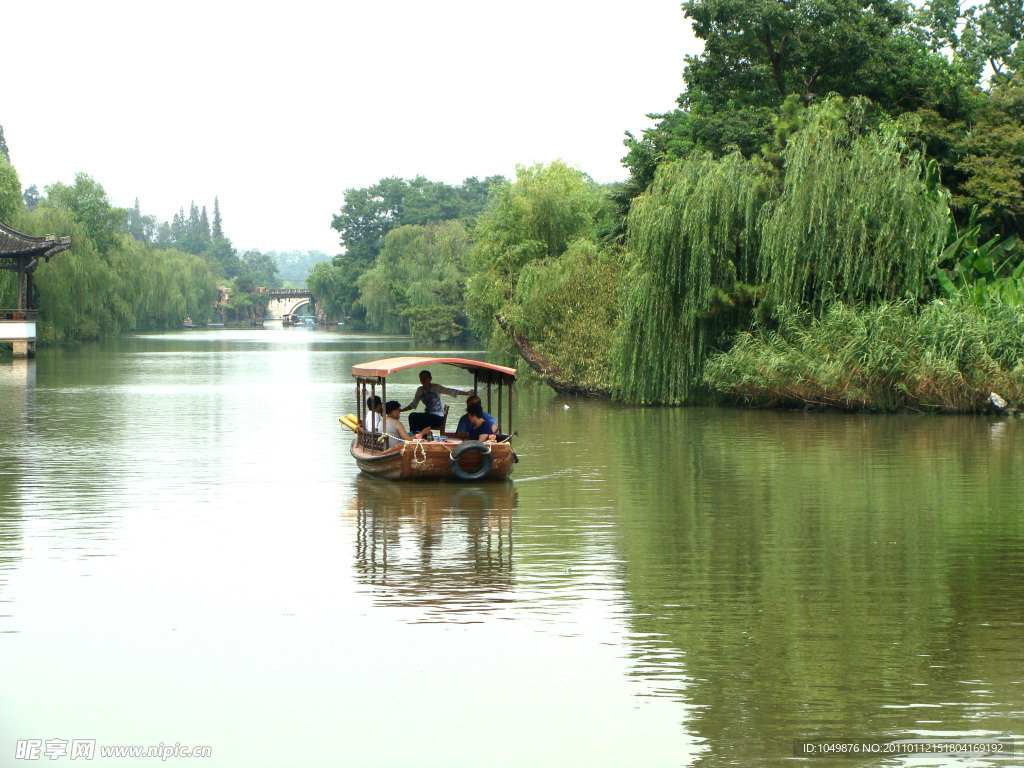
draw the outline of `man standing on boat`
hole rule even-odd
[[[444,420],[444,408],[441,398],[442,393],[451,397],[466,396],[473,394],[472,390],[461,391],[433,384],[430,371],[424,370],[419,375],[421,386],[416,389],[414,401],[400,410],[404,412],[414,409],[422,399],[425,409],[423,413],[411,413],[409,417],[410,432],[418,432],[428,426],[438,430],[442,428]]]

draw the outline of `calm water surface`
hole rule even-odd
[[[17,758],[17,741],[96,740],[93,766],[146,765],[161,761],[101,757],[101,746],[211,746],[212,758],[165,761],[216,766],[693,766],[1022,765],[1024,756],[1024,423],[986,418],[879,417],[705,409],[640,409],[563,398],[523,385],[517,399],[518,466],[511,484],[397,485],[357,475],[337,416],[354,411],[353,363],[424,350],[407,339],[302,329],[149,334],[102,344],[42,350],[35,362],[0,362],[0,767],[40,764]],[[1016,758],[794,758],[793,739],[880,738],[1015,738]],[[388,393],[407,403],[417,383],[415,370],[389,383]],[[462,388],[465,372],[437,369],[434,380]]]

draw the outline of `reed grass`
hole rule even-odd
[[[837,302],[818,317],[806,311],[783,314],[777,328],[740,333],[729,351],[711,357],[704,368],[704,383],[714,391],[754,406],[832,406],[849,410],[892,411],[902,408],[943,412],[978,412],[987,408],[990,394],[994,391],[1014,405],[1024,403],[1024,313],[1007,306],[976,307],[964,302],[936,301],[923,306],[909,299],[855,309]]]

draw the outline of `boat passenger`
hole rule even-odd
[[[475,403],[482,405],[481,398],[476,394],[471,394],[467,399],[467,413],[462,416],[459,421],[453,436],[462,439],[468,439],[470,430],[472,425],[469,420],[468,413],[470,406]],[[483,410],[483,417],[487,420],[495,421],[492,415]]]
[[[496,440],[498,431],[497,423],[491,416],[483,411],[480,403],[475,403],[467,408],[467,416],[471,424],[468,434],[469,439],[473,440],[488,441]]]
[[[412,435],[406,430],[400,419],[401,407],[399,401],[389,401],[386,405],[385,409],[386,417],[385,431],[389,438],[389,445],[394,445],[399,440],[406,441],[416,439],[429,439],[431,431],[429,427],[422,431]]]
[[[444,422],[444,408],[440,395],[445,394],[453,397],[473,395],[472,390],[457,390],[433,384],[430,371],[422,370],[419,375],[421,386],[416,389],[414,401],[400,410],[404,411],[413,410],[422,399],[425,409],[423,413],[410,413],[409,420],[410,429],[415,432],[427,427],[441,429]]]
[[[375,395],[366,399],[367,411],[364,421],[364,428],[370,432],[383,432],[383,422],[381,412],[383,407],[381,398]]]

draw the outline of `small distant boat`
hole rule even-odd
[[[183,322],[182,325],[183,328],[195,328],[196,326],[190,317],[186,317]]]
[[[357,395],[355,435],[350,451],[362,473],[392,480],[503,480],[509,477],[518,458],[512,447],[512,388],[516,378],[516,369],[467,359],[455,358],[400,357],[379,360],[354,366],[352,372],[356,382]],[[392,373],[410,368],[426,368],[438,365],[455,366],[471,372],[474,378],[474,389],[482,398],[485,409],[490,410],[492,399],[492,385],[497,385],[497,408],[494,412],[499,430],[496,441],[462,440],[441,428],[437,440],[418,440],[402,441],[380,432],[371,432],[365,428],[366,399],[378,394],[387,403],[386,378]],[[508,421],[502,422],[503,399],[507,400]]]
[[[315,316],[302,316],[295,314],[287,314],[282,317],[282,324],[284,327],[297,326],[316,326]]]

